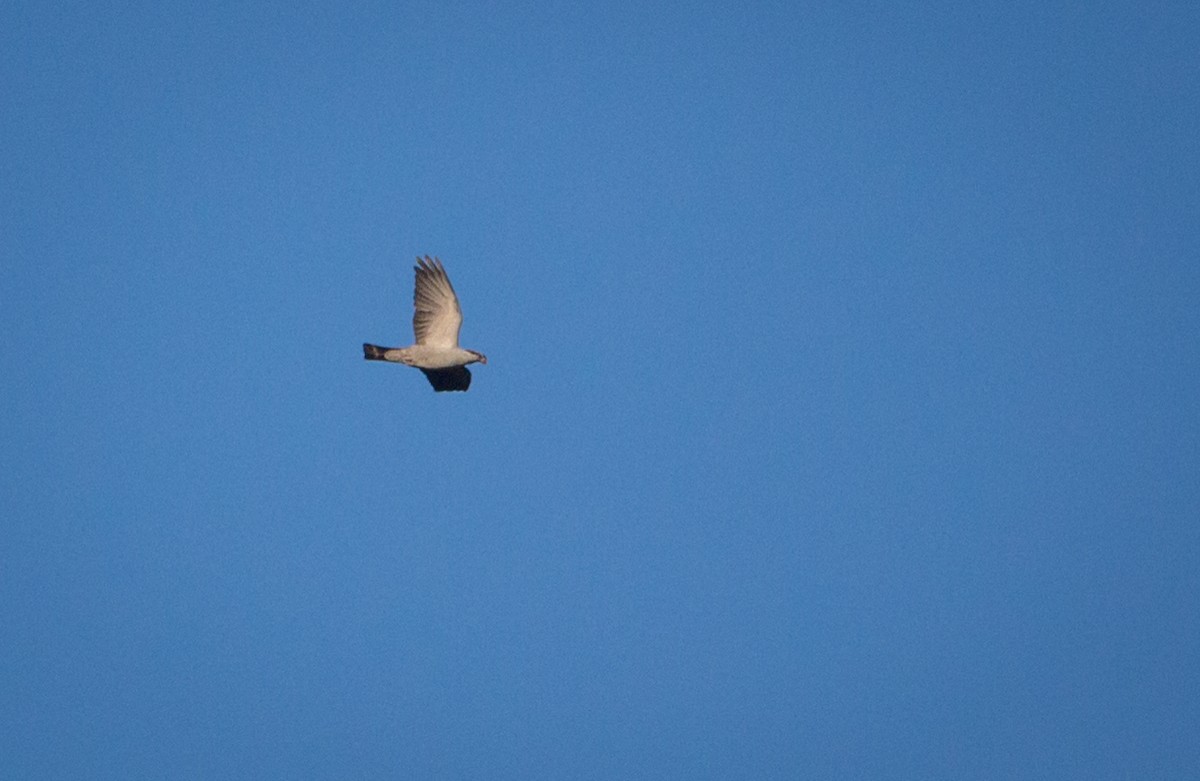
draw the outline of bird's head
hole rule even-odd
[[[470,351],[474,357],[474,361],[486,365],[488,362],[487,357],[483,354],[476,351]]]

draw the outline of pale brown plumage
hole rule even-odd
[[[424,259],[418,258],[415,270],[414,309],[413,326],[416,344],[438,347],[457,347],[462,321],[462,313],[457,297],[444,268],[439,259],[430,259],[427,255]]]
[[[471,375],[466,365],[476,362],[486,364],[488,359],[481,353],[459,347],[458,340],[462,322],[462,313],[457,297],[444,268],[439,259],[427,256],[418,259],[415,268],[414,311],[413,324],[415,344],[405,348],[386,348],[364,343],[364,359],[398,362],[421,369],[436,391],[465,391],[470,387]]]

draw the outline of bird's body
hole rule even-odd
[[[380,348],[374,345],[364,344],[364,349],[369,350],[370,354],[364,354],[367,359],[392,361],[419,368],[440,369],[461,366],[478,361],[478,353],[460,348],[447,348],[418,345],[401,348]]]
[[[458,300],[440,260],[427,257],[417,258],[413,324],[416,343],[408,347],[384,347],[363,343],[364,359],[396,362],[421,369],[436,391],[467,391],[472,377],[466,367],[470,363],[487,363],[487,358],[481,353],[459,347],[458,340],[462,317]]]

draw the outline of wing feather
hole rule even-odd
[[[415,278],[413,330],[417,344],[438,347],[457,347],[462,321],[462,313],[457,297],[440,259],[427,257],[416,259]]]
[[[440,370],[421,369],[436,392],[450,391],[467,391],[471,382],[471,373],[464,365]]]

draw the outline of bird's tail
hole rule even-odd
[[[384,354],[387,348],[384,348],[373,344],[363,343],[364,359],[367,360],[386,360]]]

